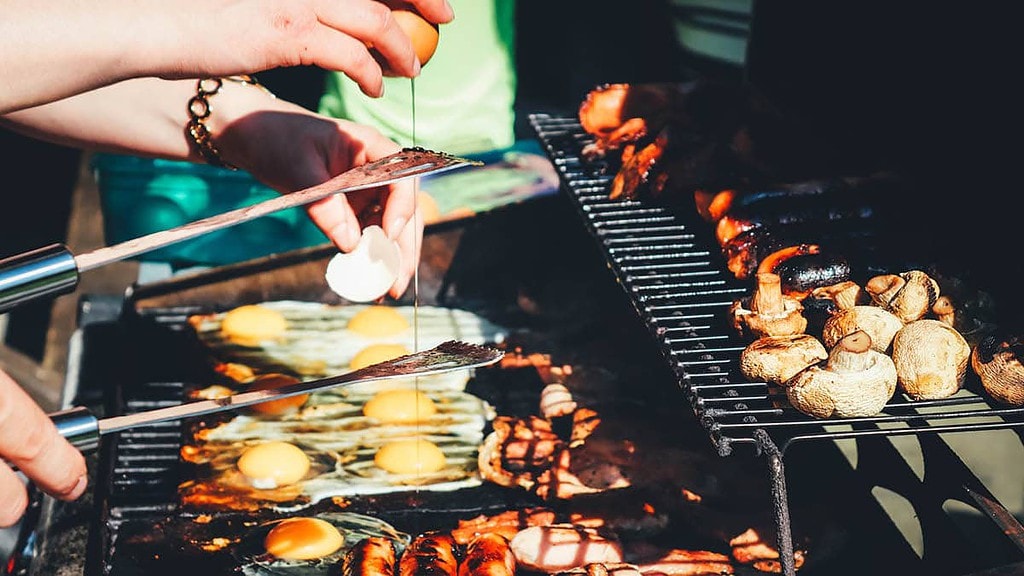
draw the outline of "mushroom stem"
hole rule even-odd
[[[762,272],[757,274],[757,286],[754,291],[751,309],[761,314],[769,315],[780,314],[785,311],[780,276],[774,273],[768,272]]]
[[[864,353],[871,349],[871,339],[867,332],[860,329],[841,338],[830,353],[827,365],[828,369],[839,373],[860,372],[870,368],[874,360],[872,356]]]

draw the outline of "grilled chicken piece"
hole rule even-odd
[[[459,545],[466,545],[475,537],[481,534],[492,533],[499,534],[509,539],[521,530],[531,526],[549,525],[556,522],[556,513],[547,508],[539,507],[533,507],[520,510],[509,510],[493,515],[480,515],[474,518],[466,520],[460,520],[457,527],[450,532]]]
[[[526,528],[515,535],[511,541],[511,547],[517,561],[524,568],[541,572],[551,573],[596,563],[623,563],[623,553],[621,545],[614,535],[594,529],[562,523],[550,525]]]
[[[652,131],[656,132],[668,122],[673,115],[681,112],[683,108],[681,103],[688,91],[685,85],[673,83],[644,83],[640,84],[617,83],[598,86],[588,93],[577,114],[583,129],[597,139],[584,153],[592,157],[604,156],[608,151],[621,149],[624,145],[636,141]]]

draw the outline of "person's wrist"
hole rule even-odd
[[[191,145],[208,164],[236,170],[239,166],[230,150],[223,147],[221,137],[230,125],[250,112],[266,107],[268,97],[273,101],[274,95],[251,75],[238,75],[225,77],[203,78],[196,82],[196,91],[187,104],[188,120],[184,129]]]

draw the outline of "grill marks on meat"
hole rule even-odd
[[[471,519],[459,521],[457,527],[452,530],[452,534],[458,544],[466,545],[476,536],[487,533],[496,533],[510,539],[521,530],[531,526],[549,525],[556,522],[556,513],[548,508],[532,507],[519,510],[509,510],[491,516],[481,515]]]
[[[358,542],[346,552],[342,565],[342,576],[395,576],[396,554],[394,543],[390,538],[379,536],[370,536]]]
[[[399,568],[397,576],[458,576],[458,562],[455,555],[455,541],[451,534],[443,532],[426,532],[415,537],[402,554],[399,561]]]
[[[510,545],[510,540],[501,534],[493,533],[483,533],[473,538],[467,545],[464,557],[458,569],[458,576],[510,576],[515,573],[516,565],[516,559]]]

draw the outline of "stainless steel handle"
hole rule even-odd
[[[79,281],[79,270],[74,256],[67,247],[61,244],[54,244],[0,260],[0,313],[3,313],[23,303],[42,297],[50,295],[56,296],[74,291]]]
[[[74,407],[50,414],[50,418],[56,426],[59,433],[74,446],[83,452],[95,450],[99,447],[100,433],[99,420],[85,407]]]

